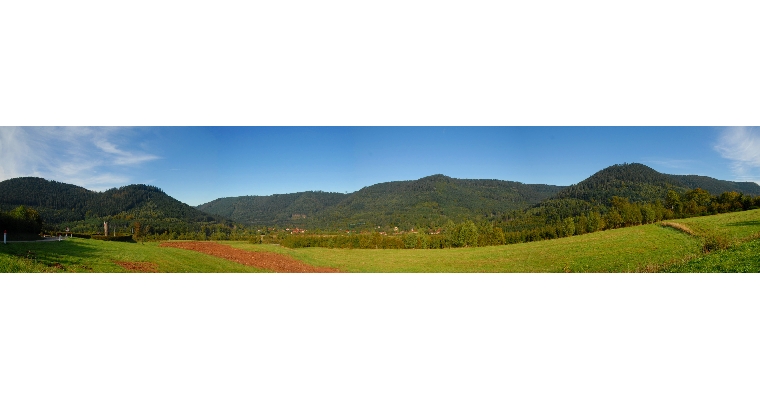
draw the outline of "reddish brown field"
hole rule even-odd
[[[136,272],[158,272],[156,268],[158,266],[154,263],[148,262],[136,262],[116,261],[112,261],[117,264],[121,266],[128,270]]]
[[[326,272],[340,272],[337,268],[315,267],[282,255],[272,253],[258,252],[251,252],[212,242],[164,242],[159,246],[176,248],[195,251],[221,258],[242,264],[275,272],[291,272],[308,273],[317,272],[321,273]]]

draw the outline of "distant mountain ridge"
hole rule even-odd
[[[558,192],[563,186],[523,183],[490,179],[458,179],[439,174],[411,181],[398,181],[375,184],[349,194],[318,192],[307,192],[266,196],[243,196],[218,199],[198,206],[199,210],[212,213],[244,223],[277,225],[285,223],[316,227],[331,227],[361,225],[394,225],[411,224],[418,226],[442,223],[449,219],[456,221],[471,218],[491,216],[505,212],[522,209],[538,202]]]
[[[569,186],[529,184],[491,179],[458,179],[438,174],[416,180],[379,183],[349,194],[312,192],[266,196],[247,196],[222,198],[197,206],[199,210],[214,213],[240,222],[267,225],[294,225],[327,228],[372,226],[441,226],[448,220],[458,222],[464,219],[495,219],[511,212],[543,207],[552,209],[560,215],[574,215],[580,210],[588,210],[595,204],[608,204],[613,196],[625,197],[634,202],[652,202],[664,199],[669,189],[681,193],[700,187],[716,195],[723,192],[734,191],[760,196],[760,187],[756,183],[725,181],[703,176],[663,174],[645,165],[637,163],[613,165],[598,172],[577,184]],[[296,205],[307,195],[319,199],[310,210]]]
[[[642,164],[613,164],[575,185],[563,186],[523,183],[492,179],[460,179],[438,174],[415,180],[378,183],[349,194],[314,191],[266,196],[244,196],[220,198],[193,208],[173,198],[157,187],[146,185],[129,185],[99,193],[74,185],[32,177],[15,178],[0,182],[0,210],[8,211],[20,205],[35,207],[46,223],[55,224],[86,220],[93,226],[95,218],[114,217],[121,221],[135,219],[158,221],[167,226],[174,226],[178,223],[199,224],[216,223],[229,225],[234,222],[258,226],[293,226],[324,229],[362,228],[376,226],[402,228],[444,226],[449,220],[457,223],[467,220],[508,220],[525,211],[538,215],[550,213],[559,217],[574,215],[598,206],[607,206],[613,196],[625,197],[632,202],[653,202],[664,199],[670,189],[682,194],[699,187],[715,195],[732,190],[754,196],[760,195],[760,187],[756,183],[724,181],[705,176],[664,174]]]

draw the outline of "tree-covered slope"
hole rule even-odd
[[[726,181],[704,176],[692,175],[666,175],[684,187],[691,189],[700,188],[706,190],[712,194],[717,195],[724,192],[729,192],[733,191],[753,196],[760,195],[760,186],[753,182],[740,182]]]
[[[604,169],[579,183],[568,187],[558,193],[552,199],[574,199],[586,201],[595,204],[608,204],[613,196],[624,197],[633,202],[652,202],[665,199],[667,192],[671,190],[681,193],[698,188],[706,190],[712,194],[716,195],[724,192],[735,191],[751,195],[760,195],[760,187],[756,183],[748,182],[743,183],[719,180],[708,177],[693,175],[673,175],[661,173],[643,164],[633,163],[631,164],[618,164]]]
[[[658,203],[665,204],[668,192],[673,190],[679,197],[697,188],[707,190],[713,197],[725,192],[736,192],[748,195],[760,195],[760,186],[751,182],[734,182],[694,175],[673,175],[661,173],[643,164],[634,163],[630,164],[617,164],[604,169],[577,184],[569,186],[550,198],[525,211],[526,218],[512,223],[522,228],[557,223],[565,218],[588,214],[594,210],[605,213],[612,204],[613,197],[623,198],[632,203]]]
[[[210,215],[170,197],[157,187],[145,185],[129,185],[124,187],[111,189],[101,193],[88,190],[74,185],[32,177],[15,178],[0,182],[0,210],[9,210],[22,205],[32,207],[38,211],[46,224],[56,224],[83,220],[96,217],[105,218],[120,215],[124,218],[152,218],[169,219],[184,222],[222,222],[221,218]]]
[[[218,215],[243,223],[255,225],[280,225],[285,224],[289,225],[295,222],[305,222],[313,218],[315,214],[329,207],[334,206],[349,195],[338,193],[310,191],[288,194],[278,194],[267,196],[243,196],[222,198],[197,206],[197,210]]]
[[[267,225],[287,224],[313,228],[332,229],[353,226],[384,226],[428,227],[440,226],[449,220],[480,219],[515,210],[520,210],[543,200],[558,192],[563,187],[548,185],[534,185],[498,180],[455,179],[442,175],[434,175],[417,180],[381,183],[370,186],[350,194],[318,192],[307,192],[266,196],[245,196],[220,199],[198,206],[199,210],[220,215],[243,223]]]
[[[624,197],[632,201],[653,201],[664,198],[668,190],[682,188],[680,183],[670,177],[642,164],[618,164],[604,169],[594,174],[588,178],[559,192],[553,199],[575,199],[594,203],[607,204],[613,196]]]
[[[440,175],[434,175],[417,180],[383,183],[366,187],[352,194],[334,208],[326,210],[316,217],[325,221],[340,224],[363,224],[380,226],[429,227],[441,226],[449,220],[460,222],[466,219],[476,220],[493,217],[515,210],[520,210],[537,203],[558,192],[562,187],[549,185],[531,184],[498,180],[478,179],[458,179]]]

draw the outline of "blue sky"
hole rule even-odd
[[[41,127],[0,127],[0,180],[23,176],[37,176],[82,186],[99,191],[135,183],[156,185],[170,195],[190,205],[198,205],[220,197],[250,195],[265,195],[312,190],[351,192],[376,183],[401,180],[411,180],[438,173],[458,178],[481,178],[561,185],[577,183],[599,170],[616,163],[640,162],[664,173],[706,175],[721,179],[760,182],[760,130],[756,128],[686,127],[135,127]]]

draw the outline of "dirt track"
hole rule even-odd
[[[282,255],[272,253],[260,252],[252,252],[234,248],[229,246],[212,242],[163,242],[160,246],[196,251],[213,256],[225,259],[245,265],[277,272],[339,272],[336,268],[315,267]]]

